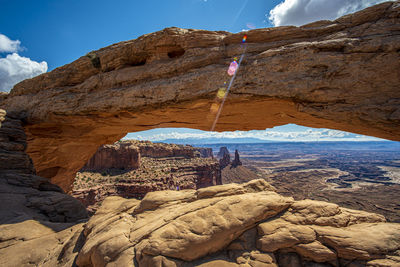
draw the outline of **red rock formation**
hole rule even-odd
[[[147,193],[156,191],[171,190],[197,189],[222,184],[221,177],[221,171],[218,162],[213,163],[215,164],[197,165],[174,169],[172,174],[169,174],[160,180],[152,179],[148,177],[141,177],[141,182],[125,180],[122,182],[101,184],[92,187],[80,189],[74,189],[71,194],[74,197],[83,203],[85,207],[87,207],[89,211],[94,212],[105,198],[109,196],[120,196],[126,198],[131,198],[142,199]]]
[[[230,154],[227,148],[225,147],[221,147],[219,153],[218,151],[219,163],[222,171],[222,169],[223,169],[231,163],[230,156]]]
[[[6,115],[5,111],[0,109],[0,225],[17,224],[26,221],[26,225],[16,232],[10,232],[8,229],[0,230],[0,242],[9,242],[6,246],[15,243],[19,238],[13,238],[13,235],[26,235],[20,240],[28,240],[31,233],[21,233],[31,231],[35,232],[35,220],[44,225],[51,225],[57,224],[58,229],[70,227],[72,223],[87,218],[87,213],[85,208],[77,200],[70,196],[65,194],[57,185],[52,184],[45,178],[35,175],[35,171],[30,157],[25,153],[26,145],[26,137],[20,120]],[[0,259],[0,266],[7,266],[1,263]],[[2,243],[0,247],[5,247]]]
[[[243,164],[242,163],[240,160],[238,150],[235,150],[235,157],[231,164],[233,166],[231,167],[236,167]]]
[[[200,153],[201,157],[206,158],[213,158],[213,153],[212,148],[199,148],[201,147],[195,149]]]
[[[229,155],[230,154],[228,149],[226,148],[228,147],[220,147],[220,149],[218,153],[217,154],[218,157],[221,158],[222,158],[227,154]]]
[[[129,143],[117,143],[113,145],[105,145],[99,148],[97,151],[83,168],[83,170],[93,170],[98,171],[102,170],[115,168],[116,169],[125,169],[127,170],[132,169],[136,169],[140,167],[140,155],[138,147]]]
[[[200,154],[198,153],[198,149],[194,149],[192,146],[186,145],[169,144],[159,143],[153,143],[149,141],[129,141],[134,144],[139,148],[141,156],[146,157],[160,158],[169,157],[184,157],[189,158],[200,157]]]
[[[78,177],[86,177],[95,182],[90,184],[84,179],[80,181],[80,185],[73,188],[72,195],[79,200],[92,211],[96,210],[98,203],[108,196],[121,196],[127,198],[143,198],[148,192],[166,190],[197,189],[210,186],[222,184],[221,179],[221,171],[217,160],[210,157],[204,160],[201,158],[202,154],[206,156],[212,155],[212,149],[208,148],[197,148],[187,145],[182,145],[158,143],[153,143],[149,141],[139,141],[132,140],[115,143],[114,145],[106,145],[101,147],[85,166],[78,175]],[[123,169],[124,171],[119,174],[112,174],[113,183],[109,181],[104,182],[101,175],[95,172],[107,173],[111,169]]]
[[[226,32],[169,28],[162,31],[142,36],[135,40],[118,43],[91,53],[67,65],[18,84],[13,88],[8,96],[1,98],[0,107],[24,120],[28,141],[28,151],[38,173],[69,191],[75,175],[102,144],[112,143],[123,137],[126,133],[161,127],[187,127],[209,130],[215,117],[210,110],[222,81],[227,79],[226,68],[234,56],[240,55],[243,51],[241,40],[244,33],[233,34]],[[400,69],[399,39],[400,25],[400,7],[397,2],[386,2],[333,21],[321,21],[298,27],[281,27],[250,30],[247,34],[247,52],[215,130],[248,130],[261,129],[291,123],[318,128],[322,127],[347,131],[400,141],[400,92],[398,88],[400,77],[395,70]]]

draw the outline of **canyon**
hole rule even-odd
[[[219,103],[217,93],[224,81],[229,79],[226,69],[233,58],[243,53],[242,33],[167,28],[161,31],[142,36],[134,40],[122,42],[90,53],[65,66],[15,85],[9,94],[2,96],[0,106],[10,114],[23,119],[28,145],[27,151],[33,161],[38,175],[49,179],[66,191],[70,191],[75,175],[96,151],[100,145],[114,143],[130,132],[162,127],[188,127],[210,131],[215,115],[212,106]],[[399,5],[397,1],[383,3],[340,18],[334,21],[319,21],[299,27],[290,26],[252,30],[247,32],[246,54],[216,127],[216,131],[263,129],[290,123],[319,128],[330,128],[379,137],[391,140],[400,140],[400,92],[398,88],[400,77],[395,70],[400,69]]]
[[[400,171],[400,143],[387,141],[353,142],[345,141],[339,142],[332,141],[328,142],[288,142],[241,144],[208,144],[213,149],[217,149],[221,146],[226,146],[230,151],[239,150],[242,165],[235,168],[226,168],[222,170],[222,183],[244,183],[254,179],[262,178],[275,187],[278,193],[284,196],[290,196],[297,200],[309,199],[332,202],[343,207],[381,214],[390,222],[400,222],[400,184],[398,178]]]
[[[165,190],[197,189],[221,184],[221,170],[218,161],[214,159],[210,148],[196,148],[191,146],[159,143],[154,143],[147,141],[126,140],[110,145],[101,146],[84,167],[77,173],[71,195],[82,202],[93,213],[107,196],[118,196],[129,198],[141,199],[149,192]]]
[[[187,127],[209,130],[215,116],[211,105],[220,103],[216,96],[220,82],[227,79],[226,68],[233,57],[243,53],[242,33],[169,28],[95,51],[69,64],[18,84],[9,93],[0,95],[0,219],[0,266],[252,266],[395,266],[400,264],[400,224],[387,222],[383,215],[345,208],[332,203],[308,199],[298,200],[278,194],[273,186],[264,180],[253,180],[247,183],[218,185],[198,189],[168,190],[147,193],[142,199],[126,199],[115,196],[108,196],[90,219],[83,204],[64,192],[71,192],[76,175],[102,145],[114,143],[130,132],[160,127]],[[392,0],[331,21],[319,21],[299,27],[280,27],[249,31],[246,56],[215,130],[252,130],[290,123],[343,130],[400,141],[400,98],[398,70],[400,66],[400,2]]]

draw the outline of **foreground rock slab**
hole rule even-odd
[[[67,65],[16,85],[9,94],[1,98],[0,107],[24,120],[28,141],[28,151],[39,175],[69,191],[75,175],[103,143],[113,143],[123,137],[126,133],[162,127],[187,127],[207,130],[211,128],[219,102],[216,96],[219,89],[229,77],[226,72],[227,67],[234,57],[243,53],[242,33],[233,34],[227,32],[169,28],[162,31],[144,35],[135,40],[123,42],[92,52]],[[400,69],[400,4],[396,1],[383,3],[332,21],[321,21],[298,27],[291,26],[252,30],[248,32],[246,55],[215,130],[248,130],[261,129],[291,123],[313,127],[337,129],[394,140],[400,140],[400,92],[398,88],[400,78],[396,70]]]
[[[118,197],[109,197],[84,227],[86,241],[78,255],[76,262],[79,266],[287,266],[287,262],[297,262],[309,267],[313,263],[322,266],[339,266],[350,263],[362,266],[383,266],[375,262],[392,262],[400,265],[400,224],[385,223],[385,218],[380,215],[342,208],[332,203],[308,200],[295,202],[292,198],[283,197],[275,193],[270,185],[263,180],[255,180],[243,185],[232,184],[212,187],[198,190],[162,191],[148,193],[142,201],[125,199]]]

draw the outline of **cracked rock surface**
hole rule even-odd
[[[288,266],[285,261],[296,262],[305,266],[312,266],[317,263],[321,266],[342,266],[344,262],[366,266],[385,266],[373,262],[400,263],[400,225],[389,223],[380,215],[342,208],[331,203],[310,200],[298,201],[278,195],[269,184],[262,180],[254,180],[246,184],[231,184],[206,188],[200,190],[164,191],[148,193],[142,201],[125,199],[118,197],[109,197],[104,201],[102,206],[84,227],[84,234],[87,240],[79,253],[76,261],[79,266]]]

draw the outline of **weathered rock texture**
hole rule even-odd
[[[225,147],[221,147],[219,153],[218,151],[219,162],[221,169],[221,170],[228,166],[231,163],[229,150]]]
[[[75,174],[94,153],[100,145],[117,141],[129,132],[159,127],[187,127],[210,130],[215,115],[210,110],[218,90],[228,78],[226,72],[229,62],[243,52],[242,33],[215,32],[174,28],[169,28],[162,31],[142,36],[135,40],[123,42],[92,52],[67,65],[16,85],[8,96],[2,98],[0,107],[23,119],[28,140],[28,151],[39,175],[46,177],[66,190],[70,190]],[[243,130],[260,129],[290,123],[314,127],[323,127],[342,130],[400,141],[400,92],[398,88],[400,77],[396,70],[400,69],[400,5],[398,1],[383,3],[333,21],[321,21],[298,27],[280,27],[254,30],[247,32],[247,52],[215,130]]]
[[[288,197],[283,197],[273,191],[272,187],[263,180],[256,180],[241,185],[233,184],[210,187],[197,190],[169,191],[150,192],[143,200],[125,199],[115,196],[107,198],[97,212],[84,226],[81,248],[76,259],[76,265],[81,266],[246,266],[397,266],[400,262],[400,224],[386,223],[384,218],[380,215],[342,208],[334,204],[310,200],[296,201]],[[65,255],[50,251],[47,257],[49,263],[34,259],[30,263],[46,266],[57,266],[55,258],[60,262],[69,262],[70,254]],[[18,259],[13,260],[17,263],[25,263],[28,256],[21,253]],[[15,253],[20,251],[19,247],[11,245]],[[7,259],[0,248],[0,255]]]
[[[57,186],[50,183],[48,179],[36,176],[31,160],[25,152],[26,146],[26,137],[20,120],[6,115],[5,111],[0,109],[0,266],[42,266],[46,264],[50,266],[72,266],[81,244],[83,223],[87,218],[87,211],[80,202],[72,197],[67,195]],[[63,256],[57,259],[57,254]]]
[[[141,200],[108,197],[94,216],[87,221],[86,212],[77,200],[61,192],[60,188],[51,184],[45,179],[35,175],[28,156],[23,152],[26,145],[20,121],[6,116],[0,109],[0,123],[1,153],[8,153],[10,159],[16,156],[18,160],[10,160],[8,165],[2,165],[0,171],[0,266],[94,266],[252,266],[396,266],[400,264],[400,224],[387,223],[381,215],[341,208],[334,204],[310,200],[296,201],[289,197],[284,197],[274,192],[274,188],[263,180],[255,180],[241,185],[231,184],[204,188],[196,190],[150,192]],[[21,162],[25,163],[22,168],[18,167]]]
[[[220,167],[217,160],[207,156],[212,155],[212,148],[199,148],[186,145],[180,145],[130,140],[115,143],[114,145],[105,145],[101,147],[77,175],[75,180],[73,189],[71,194],[82,202],[90,211],[94,211],[105,197],[114,195],[129,198],[143,198],[149,192],[164,190],[198,189],[204,187],[222,184]]]
[[[128,142],[138,147],[140,154],[144,157],[160,158],[171,157],[183,157],[187,158],[204,157],[202,158],[212,157],[212,148],[199,148],[188,145],[171,144],[161,143],[153,143],[149,141],[139,141],[131,140]]]
[[[217,154],[218,157],[221,158],[222,158],[227,154],[229,155],[230,154],[228,149],[226,148],[228,147],[223,146],[225,147],[220,147],[219,152]]]
[[[94,170],[99,171],[107,169],[136,169],[140,167],[140,153],[138,147],[132,144],[128,143],[118,143],[111,145],[105,145],[101,146],[85,165],[82,170]]]
[[[141,157],[162,158],[175,157],[192,158],[201,157],[205,158],[212,157],[212,148],[199,148],[188,145],[184,145],[160,143],[153,143],[149,141],[142,141],[130,140],[128,141],[119,141],[111,145],[105,145],[101,146],[85,165],[81,170],[86,170],[99,171],[107,169],[136,169],[140,167]]]
[[[35,175],[35,171],[30,158],[25,152],[26,146],[26,138],[20,120],[7,116],[3,110],[0,110],[0,212],[0,224],[15,223],[30,220],[36,220],[40,222],[47,223],[53,222],[55,223],[74,222],[86,218],[87,216],[85,208],[74,198],[65,194],[57,185],[52,184],[46,179]]]
[[[235,150],[235,156],[233,161],[232,162],[232,167],[236,167],[242,165],[242,161],[241,163],[238,150]]]

